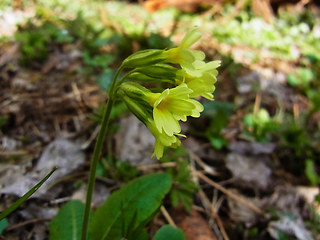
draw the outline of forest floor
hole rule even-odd
[[[164,48],[177,45],[189,27],[199,25],[204,37],[194,48],[204,51],[209,60],[221,60],[215,94],[215,101],[210,102],[200,99],[206,108],[199,119],[191,119],[181,127],[188,138],[182,140],[182,147],[175,150],[167,150],[165,161],[159,162],[151,156],[153,149],[153,138],[148,129],[129,113],[121,102],[116,103],[112,116],[110,130],[101,156],[113,155],[120,162],[131,163],[121,170],[110,169],[104,163],[98,166],[98,176],[93,202],[93,209],[102,204],[112,191],[136,176],[172,168],[181,171],[179,162],[188,161],[187,167],[191,178],[199,187],[192,192],[192,203],[188,212],[183,206],[188,208],[188,203],[174,206],[168,198],[159,213],[148,226],[150,237],[161,226],[167,223],[174,224],[183,230],[187,239],[195,240],[218,239],[320,239],[320,199],[319,195],[320,171],[320,86],[319,79],[320,25],[319,8],[314,5],[283,7],[282,18],[277,15],[268,15],[264,20],[275,21],[267,24],[247,9],[233,11],[221,5],[199,11],[191,7],[187,12],[172,8],[156,11],[153,5],[142,6],[130,3],[111,2],[87,12],[74,13],[83,6],[71,6],[59,16],[48,6],[17,6],[1,11],[0,18],[0,211],[7,207],[43,178],[54,167],[59,167],[48,182],[16,211],[8,217],[5,225],[0,224],[0,239],[49,239],[49,222],[65,203],[74,199],[84,201],[90,161],[99,127],[101,110],[107,99],[106,90],[110,82],[110,75],[123,59],[131,53],[143,48]],[[283,32],[275,32],[281,24]],[[257,28],[263,29],[257,35]]]

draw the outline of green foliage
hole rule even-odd
[[[175,228],[170,225],[166,225],[164,226],[163,226],[158,230],[153,238],[153,240],[183,240],[185,239],[183,231],[179,229]]]
[[[316,167],[314,161],[310,159],[307,159],[305,162],[306,166],[305,167],[305,174],[312,185],[316,186],[317,185],[320,183],[320,178],[317,173],[316,171]]]
[[[106,91],[108,91],[114,75],[115,73],[115,72],[109,69],[107,69],[95,79],[100,88]]]
[[[137,168],[133,166],[128,162],[126,162],[120,161],[111,157],[107,157],[109,158],[104,158],[102,159],[102,163],[104,167],[104,171],[106,175],[111,177],[112,179],[126,181],[132,179],[137,176],[139,172]]]
[[[113,106],[110,117],[112,119],[117,119],[127,111],[127,108],[124,102],[118,102],[113,105]],[[97,123],[101,123],[101,119],[103,111],[106,106],[106,104],[104,104],[95,109],[93,113],[89,116],[91,120]]]
[[[83,58],[84,62],[88,67],[95,68],[99,68],[104,69],[108,67],[115,59],[115,56],[110,54],[101,54],[99,55],[95,54],[91,54],[87,51],[84,51],[83,54]]]
[[[34,62],[40,62],[46,59],[52,49],[53,45],[59,44],[57,45],[72,43],[79,43],[80,48],[83,52],[83,58],[86,68],[78,70],[90,74],[100,72],[109,66],[109,64],[116,60],[116,55],[115,55],[101,51],[102,47],[110,44],[110,41],[115,33],[111,29],[106,29],[103,25],[97,24],[98,20],[93,22],[80,10],[76,14],[75,18],[61,18],[54,15],[45,7],[38,7],[35,18],[29,19],[26,24],[20,25],[19,30],[15,35],[16,41],[20,43],[21,53],[21,63],[25,65]]]
[[[314,74],[310,69],[306,68],[298,68],[296,72],[296,73],[288,75],[288,82],[293,86],[298,86],[303,88],[304,89],[308,87],[313,79],[315,78]]]
[[[306,156],[307,151],[310,151],[311,143],[306,130],[308,130],[304,128],[305,124],[304,121],[301,123],[292,119],[286,119],[282,129],[281,130],[281,138],[280,138],[282,146],[287,148],[293,150],[296,156],[301,157],[309,157],[311,156]]]
[[[9,224],[8,223],[7,219],[5,218],[1,220],[0,221],[0,236],[2,234],[3,230],[5,230]]]
[[[169,172],[171,173],[173,180],[173,186],[170,195],[171,202],[173,206],[178,206],[176,205],[181,204],[187,209],[185,210],[190,211],[192,206],[193,200],[193,195],[198,188],[198,187],[191,179],[189,165],[187,161],[183,161],[178,163],[178,165],[177,169],[170,169]]]
[[[256,227],[252,227],[254,228],[249,229],[248,234],[248,239],[253,239],[251,240],[258,239],[259,229]]]
[[[233,108],[233,104],[216,101],[213,101],[215,102],[208,102],[204,104],[205,109],[204,112],[205,115],[210,117],[211,118],[209,127],[207,129],[205,134],[214,148],[218,149],[221,149],[229,144],[228,143],[228,142],[225,138],[222,133],[222,130],[227,127],[228,122]]]
[[[165,37],[159,34],[151,33],[151,35],[146,38],[148,48],[152,48],[163,49],[172,47],[173,45],[172,40],[171,42],[170,38]]]
[[[278,230],[278,236],[279,240],[291,240],[292,239],[289,235],[284,232],[280,230]]]
[[[41,22],[40,26],[35,25],[30,19],[25,26],[20,26],[19,31],[15,35],[16,41],[20,44],[21,56],[21,63],[25,65],[29,64],[33,61],[41,61],[45,60],[48,56],[49,50],[48,46],[53,42],[54,38],[58,35],[59,30],[52,22],[48,21]]]
[[[254,17],[250,11],[243,11],[235,18],[223,23],[217,21],[212,23],[213,36],[219,41],[233,45],[245,45],[257,49],[266,49],[272,57],[289,60],[293,60],[299,57],[291,47],[295,45],[298,46],[304,56],[311,54],[319,60],[320,44],[312,30],[317,24],[316,20],[311,11],[306,10],[303,14],[295,14],[284,12],[280,15],[280,18],[276,18],[273,24],[269,24],[258,17]]]
[[[0,130],[6,125],[9,118],[8,115],[2,115],[4,116],[0,116]]]
[[[84,204],[76,199],[75,201],[71,201],[66,204],[60,209],[58,213],[51,221],[49,226],[50,234],[50,240],[66,240],[75,239],[73,240],[81,239],[81,229],[83,218],[84,208]]]
[[[167,172],[171,175],[173,184],[169,196],[170,194],[171,203],[174,207],[180,204],[185,207],[186,211],[190,211],[192,206],[193,200],[193,196],[198,187],[196,183],[192,181],[191,177],[191,173],[188,162],[185,158],[187,157],[184,149],[181,147],[176,149],[170,154],[170,158],[165,158],[161,160],[164,161],[169,162],[173,159],[176,159],[177,167],[168,168]]]
[[[55,167],[49,174],[48,174],[37,184],[25,194],[15,202],[12,204],[10,206],[0,213],[0,221],[6,217],[7,216],[14,211],[29,198],[32,194],[38,190],[41,186],[53,173],[56,169]]]
[[[263,142],[269,141],[269,135],[276,132],[280,129],[281,125],[280,124],[276,119],[271,117],[268,112],[267,110],[262,108],[256,113],[252,113],[245,115],[244,120],[245,125],[247,126],[249,131],[258,141]]]
[[[100,239],[98,240],[109,239],[118,240],[125,238],[129,240],[138,239],[137,236],[141,236],[141,232],[146,224],[151,220],[154,215],[160,208],[162,200],[169,191],[171,187],[171,179],[170,175],[163,173],[157,173],[137,178],[124,186],[119,190],[113,193],[106,201],[93,215],[89,228],[89,235],[91,240]],[[143,233],[142,237],[146,235]]]

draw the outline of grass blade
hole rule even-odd
[[[33,193],[37,191],[41,186],[53,173],[57,168],[55,168],[48,174],[37,184],[25,194],[15,202],[2,212],[0,214],[0,221],[3,219],[15,210],[30,197]]]

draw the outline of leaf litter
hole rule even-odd
[[[0,179],[2,196],[13,195],[20,196],[40,179],[53,166],[60,167],[49,182],[27,203],[27,207],[11,218],[11,223],[23,220],[52,218],[60,204],[70,199],[84,199],[85,184],[76,187],[69,183],[64,186],[58,181],[69,175],[80,172],[79,179],[84,180],[86,175],[81,173],[87,166],[88,154],[81,146],[90,136],[89,132],[94,130],[87,116],[104,101],[105,96],[92,80],[87,83],[76,73],[81,63],[80,51],[67,48],[61,52],[53,52],[43,66],[37,70],[25,71],[17,65],[18,45],[12,44],[1,49],[0,63],[1,71],[1,115],[9,116],[9,121],[1,134],[1,162]],[[236,224],[242,225],[249,229],[256,226],[265,230],[259,237],[279,239],[279,231],[299,239],[312,239],[310,231],[306,226],[305,220],[310,218],[310,206],[319,191],[317,187],[303,188],[304,181],[287,172],[282,175],[276,169],[280,166],[273,162],[273,157],[278,151],[277,144],[272,142],[264,143],[249,140],[239,134],[243,126],[239,125],[241,116],[240,108],[227,129],[234,129],[227,138],[232,140],[227,149],[217,151],[200,137],[189,137],[183,142],[188,151],[194,174],[194,179],[200,184],[204,194],[197,193],[191,214],[176,213],[176,209],[168,209],[168,213],[172,215],[173,219],[190,218],[191,223],[183,223],[185,230],[191,229],[187,239],[197,239],[197,232],[206,229],[208,239],[219,239],[228,238],[223,233],[228,232],[230,239],[238,239],[231,236]],[[257,63],[247,54],[257,50],[220,43],[211,40],[201,42],[200,48],[205,48],[214,55],[214,49],[227,56],[231,54],[236,62],[241,62],[247,74],[240,74],[236,79],[236,87],[224,92],[217,93],[217,100],[231,100],[237,91],[246,97],[255,96],[256,86],[268,100],[274,97],[281,100],[289,108],[297,99],[293,90],[285,84],[286,75],[294,69],[294,64],[289,61],[278,62],[266,51],[259,52],[266,57]],[[127,161],[136,166],[155,165],[154,159],[150,160],[153,142],[152,138],[134,118],[121,119],[120,130],[115,136],[117,156],[123,161]],[[108,196],[110,183],[97,184],[97,194],[102,198],[94,203],[95,207]],[[44,239],[46,235],[43,221],[31,228],[35,239]],[[223,80],[228,87],[233,85],[228,69],[221,73]],[[197,172],[212,177],[215,185],[209,185]],[[26,229],[20,226],[20,233],[11,234],[18,239],[26,233]],[[199,220],[206,226],[191,230]],[[304,110],[305,103],[298,97],[298,102]],[[266,106],[272,109],[270,102],[261,102]],[[192,132],[193,126],[187,126],[186,131]],[[244,98],[244,107],[251,100]],[[17,159],[6,158],[12,153]],[[70,138],[56,138],[65,134]],[[164,221],[159,216],[155,221]],[[113,23],[118,29],[122,27]],[[170,28],[176,26],[169,23]],[[203,207],[205,201],[208,208]],[[11,202],[7,197],[5,202]],[[265,214],[258,214],[259,210]]]

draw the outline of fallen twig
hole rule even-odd
[[[259,208],[253,204],[249,202],[228,190],[219,184],[210,179],[201,173],[202,172],[197,171],[196,174],[203,180],[219,190],[225,194],[229,197],[241,203],[249,208],[255,212],[262,215],[264,214],[264,211]]]

